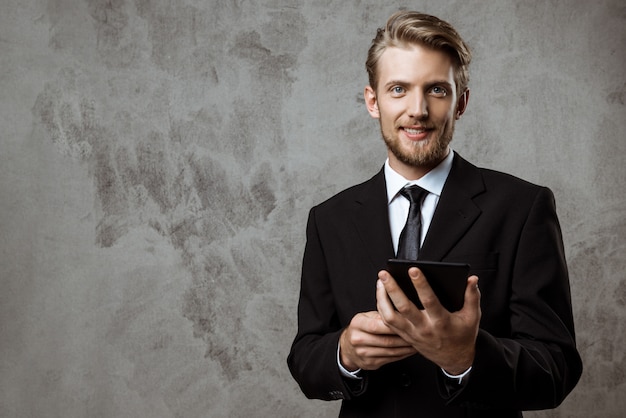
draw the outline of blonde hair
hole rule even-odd
[[[457,88],[457,94],[462,93],[467,88],[469,81],[469,66],[471,59],[471,51],[455,29],[448,23],[434,16],[412,11],[399,11],[392,15],[388,20],[384,28],[379,28],[375,37],[369,49],[366,64],[370,86],[376,91],[378,80],[378,71],[377,64],[387,47],[404,47],[411,44],[420,44],[446,53],[452,58],[454,67],[454,77]]]

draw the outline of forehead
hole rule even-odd
[[[437,50],[417,44],[406,45],[408,46],[396,47],[389,47],[385,49],[378,62],[378,67],[379,85],[384,85],[391,81],[404,81],[414,83],[428,83],[434,81],[446,81],[454,87],[454,68],[451,57],[443,51]]]

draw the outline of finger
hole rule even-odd
[[[396,311],[406,315],[411,312],[412,309],[415,309],[415,305],[411,302],[392,276],[387,271],[383,270],[379,272],[379,282],[382,286],[390,303],[383,306],[386,309],[382,311],[378,310],[387,322]],[[383,293],[377,294],[377,300],[383,298]]]
[[[373,341],[376,346],[395,350],[397,349],[401,350],[406,349],[414,349],[411,345],[402,338],[396,334],[390,335],[377,335]]]
[[[368,323],[363,326],[353,321],[348,328],[349,331],[348,336],[351,345],[356,345],[374,347],[387,347],[391,348],[408,346],[409,344],[385,325],[380,326],[376,324]]]
[[[382,337],[370,334],[366,335],[361,335],[359,339],[358,347],[361,347],[376,351],[380,355],[395,355],[396,352],[403,353],[411,352],[414,348],[400,337],[396,335],[391,335]]]
[[[396,362],[404,359],[414,355],[418,352],[414,350],[413,351],[404,353],[398,353],[395,355],[373,356],[366,356],[363,360],[361,367],[362,370],[375,370],[387,364]]]
[[[445,314],[448,312],[441,304],[438,298],[429,284],[426,278],[419,268],[415,267],[409,268],[409,276],[419,296],[420,301],[430,317],[437,317]]]
[[[352,319],[350,326],[357,330],[370,334],[383,335],[394,335],[393,331],[385,324],[379,312],[375,311],[371,311],[369,312],[359,313]]]
[[[377,309],[380,316],[383,321],[386,319],[393,317],[395,313],[395,309],[384,285],[383,280],[388,280],[389,274],[383,271],[379,273],[379,278],[376,284],[376,291]]]
[[[415,348],[399,337],[396,336],[395,340],[391,338],[387,339],[372,339],[368,338],[358,344],[353,346],[355,351],[361,358],[370,357],[396,357],[410,355],[416,352]]]
[[[469,314],[474,316],[476,315],[480,315],[480,304],[481,294],[478,285],[479,278],[474,275],[468,278],[464,298],[464,304],[463,311],[465,311]]]
[[[372,349],[366,357],[372,359],[381,359],[385,358],[388,359],[392,359],[395,361],[415,354],[418,352],[412,347],[405,347],[392,350],[378,350]]]

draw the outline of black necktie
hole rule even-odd
[[[406,223],[399,239],[397,259],[417,260],[420,245],[421,235],[421,215],[420,211],[422,201],[429,192],[416,185],[412,185],[401,190],[400,194],[409,200],[410,204],[409,211]]]

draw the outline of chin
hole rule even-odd
[[[432,136],[418,142],[407,142],[402,140],[398,134],[393,141],[390,137],[386,137],[383,132],[383,138],[388,148],[398,161],[406,165],[416,167],[429,167],[434,166],[441,162],[447,154],[448,146],[451,141],[451,134],[442,136]]]
[[[392,148],[391,150],[399,161],[405,164],[416,167],[425,167],[437,165],[439,163],[444,159],[447,154],[448,145],[447,144],[441,147],[436,144],[427,143],[425,144],[420,144],[419,148],[415,147],[411,150],[408,151],[398,152]]]

